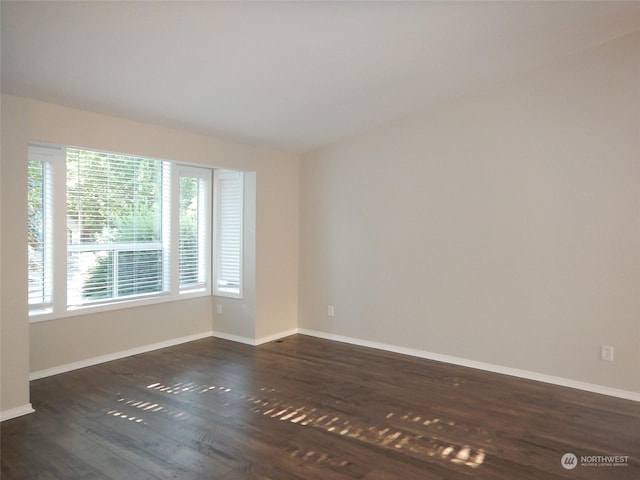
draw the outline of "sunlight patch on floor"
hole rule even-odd
[[[346,467],[350,462],[345,459],[337,458],[326,453],[313,450],[295,449],[289,454],[291,458],[299,459],[305,462],[308,462],[320,465],[326,465],[339,468]]]
[[[177,394],[191,392],[206,393],[212,391],[231,392],[230,388],[222,386],[210,385],[203,385],[191,383],[184,383],[180,382],[171,386],[167,386],[161,383],[156,383],[148,385],[146,388],[173,394]]]
[[[115,417],[125,420],[131,421],[137,423],[142,423],[144,419],[134,416],[130,416],[118,410],[111,410],[106,412],[108,413],[108,414]]]
[[[476,468],[483,463],[486,455],[483,449],[472,447],[468,445],[456,445],[439,439],[430,430],[440,429],[441,425],[456,426],[454,421],[445,422],[440,419],[411,413],[399,414],[392,412],[386,415],[385,420],[397,420],[411,424],[411,430],[406,430],[395,425],[379,425],[366,423],[359,420],[350,420],[338,414],[331,414],[315,408],[290,404],[279,399],[264,399],[253,397],[248,397],[254,412],[270,418],[288,422],[303,426],[309,426],[367,443],[406,452],[415,456],[440,458],[455,464]]]
[[[321,429],[336,435],[400,452],[419,458],[429,457],[476,469],[485,461],[486,453],[483,449],[464,444],[457,444],[446,439],[453,433],[452,428],[456,426],[456,422],[428,415],[423,412],[389,412],[379,421],[371,420],[367,421],[358,419],[343,413],[317,407],[293,404],[279,396],[280,392],[270,387],[262,387],[257,395],[237,394],[233,395],[232,389],[225,386],[183,382],[167,385],[161,382],[146,385],[146,389],[173,395],[186,394],[231,394],[230,401],[243,402],[249,405],[251,411],[264,417],[297,425]],[[189,413],[185,410],[173,409],[153,402],[120,398],[118,407],[108,410],[107,414],[120,419],[142,424],[149,415],[158,413],[178,419],[188,417]],[[324,462],[334,467],[349,464],[345,459],[326,459],[321,452],[311,451],[295,450],[290,456],[307,461]]]
[[[146,420],[148,419],[150,414],[161,413],[166,416],[179,419],[187,415],[185,411],[169,408],[153,402],[129,399],[120,397],[117,401],[119,408],[110,409],[106,411],[107,414],[117,418],[132,421],[138,423],[147,424]],[[138,411],[135,415],[129,410],[134,409]],[[125,409],[130,411],[125,413]]]

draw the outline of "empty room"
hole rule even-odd
[[[640,479],[640,1],[497,2],[466,1],[1,1],[0,322],[1,480],[237,480]]]

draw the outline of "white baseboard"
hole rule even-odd
[[[288,336],[293,335],[298,333],[298,328],[254,339],[253,338],[235,335],[217,331],[212,332],[213,337],[224,339],[253,346],[256,346],[283,338]]]
[[[218,331],[213,331],[211,336],[218,338],[248,345],[255,346],[255,340],[249,337],[240,336],[236,335]]]
[[[288,331],[256,339],[215,331],[210,331],[197,334],[168,340],[106,355],[99,356],[46,369],[31,372],[29,376],[30,381],[55,375],[123,358],[130,356],[148,352],[181,344],[210,337],[215,337],[255,346],[275,340],[297,333],[297,329]]]
[[[274,341],[293,335],[299,333],[299,329],[294,329],[263,337],[255,340],[255,344],[256,346],[273,341]]]
[[[476,369],[537,381],[640,402],[640,393],[554,376],[451,356],[415,349],[408,348],[313,330],[298,328],[255,339],[216,331],[211,331],[173,339],[128,350],[71,363],[33,372],[29,376],[30,381],[138,354],[210,337],[214,337],[254,346],[277,340],[297,333],[340,342],[372,348]],[[33,408],[29,404],[25,406],[0,412],[0,421],[33,412]]]
[[[402,354],[456,365],[471,368],[542,382],[610,396],[640,402],[640,393],[593,384],[534,372],[497,365],[446,355],[370,341],[307,329],[298,329],[298,333],[320,338]]]
[[[213,336],[213,332],[210,331],[202,333],[176,338],[123,351],[91,358],[54,367],[33,372],[29,376],[29,380],[34,380],[75,370],[131,356],[177,345]]]
[[[0,412],[0,422],[1,422],[25,415],[35,412],[30,403],[18,407],[6,410]]]

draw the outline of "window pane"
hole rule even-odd
[[[33,308],[45,308],[51,305],[51,286],[48,280],[50,274],[49,270],[48,254],[47,223],[47,208],[48,203],[47,193],[48,179],[46,162],[31,159],[28,163],[28,303]]]
[[[210,260],[211,256],[210,249],[210,171],[194,167],[180,167],[179,172],[180,185],[179,226],[179,284],[181,294],[190,291],[208,289],[209,285]]]
[[[80,305],[91,301],[110,299],[163,291],[163,263],[164,247],[162,243],[163,161],[75,149],[67,149],[67,210],[68,262],[67,267],[68,305]]]
[[[123,251],[115,253],[116,266],[118,274],[117,279],[118,280],[117,291],[119,297],[149,293],[162,291],[162,250],[149,250],[147,251]]]
[[[181,165],[168,161],[49,145],[30,145],[28,161],[28,290],[29,314],[44,319],[57,318],[80,307],[123,308],[128,305],[119,300],[143,300],[150,303],[181,298],[180,294],[199,295],[211,294],[211,191],[211,169]]]
[[[82,273],[78,275],[69,274],[69,278],[75,280],[75,284],[70,282],[69,288],[70,304],[75,305],[82,304],[84,300],[96,300],[113,298],[114,294],[113,288],[114,284],[114,251],[106,251],[88,252],[75,252],[70,254],[68,266],[72,266]],[[75,298],[70,296],[75,294]]]
[[[215,179],[216,211],[216,281],[215,285],[217,294],[237,297],[241,296],[242,250],[243,200],[243,176],[242,172],[216,170],[214,174]]]
[[[199,183],[197,178],[189,177],[180,177],[180,208],[179,219],[180,223],[179,242],[179,255],[180,287],[182,288],[199,284],[199,262],[198,233],[199,223],[198,215]]]

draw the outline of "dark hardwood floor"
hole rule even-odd
[[[136,356],[31,382],[31,395],[36,413],[2,423],[1,480],[70,479],[116,479],[127,480],[356,479],[371,480],[394,479],[640,479],[640,403],[298,335],[255,348],[212,338]],[[584,456],[629,456],[621,465],[580,466]],[[560,461],[565,453],[575,453],[578,466],[565,470]]]

